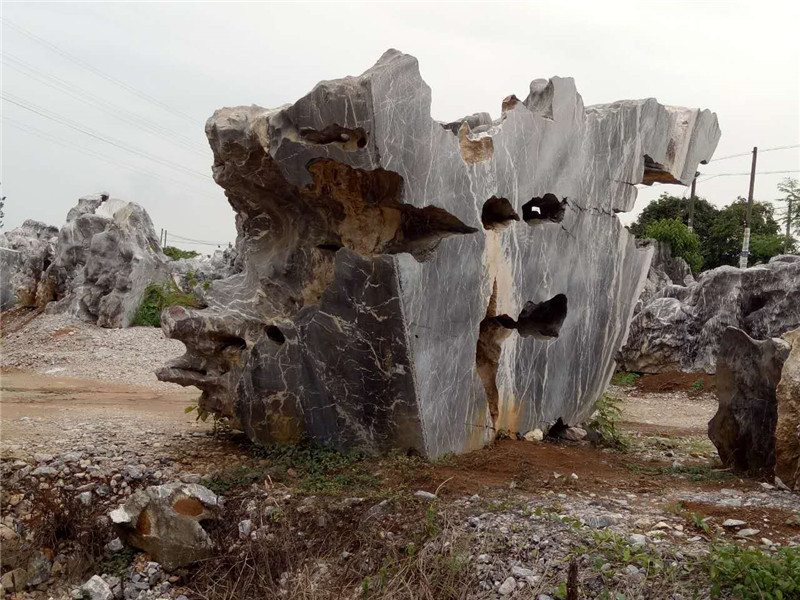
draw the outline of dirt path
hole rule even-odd
[[[184,414],[185,407],[195,403],[200,392],[193,388],[186,389],[178,387],[165,391],[129,385],[45,375],[30,371],[4,369],[0,374],[0,413],[1,435],[3,443],[30,442],[44,447],[53,445],[65,430],[85,424],[100,425],[136,433],[147,431],[167,434],[180,431],[200,429],[193,414]]]

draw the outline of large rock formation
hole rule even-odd
[[[775,337],[800,326],[800,256],[783,255],[773,258],[769,263],[745,269],[725,266],[702,273],[694,284],[686,286],[666,285],[633,317],[627,341],[619,355],[621,367],[630,371],[653,373],[676,371],[715,373],[720,341],[726,327],[737,327],[756,339]]]
[[[687,286],[695,282],[688,264],[683,258],[672,256],[670,243],[651,239],[636,240],[639,247],[645,247],[652,246],[654,251],[645,283],[633,313],[638,313],[656,294],[669,285]]]
[[[782,368],[781,378],[776,391],[777,407],[777,422],[775,432],[775,453],[776,459],[775,472],[787,486],[795,490],[800,490],[800,328],[782,335],[782,339],[791,344],[791,351]]]
[[[19,228],[0,234],[0,310],[7,310],[15,305],[26,306],[36,306],[42,303],[43,274],[53,260],[58,232],[58,228],[34,220],[26,220]]]
[[[65,225],[60,229],[54,259],[47,269],[44,278],[49,289],[43,296],[44,301],[51,301],[46,308],[50,312],[66,312],[83,320],[109,328],[128,327],[139,305],[147,284],[168,279],[169,272],[149,215],[139,204],[110,198],[105,193],[80,198],[78,204],[69,211]]]
[[[790,349],[789,343],[779,339],[754,340],[743,331],[729,326],[721,337],[719,345],[720,352],[716,380],[719,409],[708,425],[708,435],[716,447],[723,463],[742,471],[772,471],[775,464],[775,431],[777,419],[776,388],[781,377],[781,371]]]
[[[160,379],[202,388],[202,407],[234,418],[252,439],[290,441],[305,437],[340,446],[413,448],[429,457],[479,447],[501,430],[524,432],[555,422],[578,423],[590,414],[614,370],[614,354],[621,345],[653,251],[639,248],[614,214],[632,208],[638,182],[690,183],[699,162],[709,159],[721,133],[711,112],[662,106],[652,99],[585,108],[571,79],[534,80],[526,99],[505,98],[499,120],[480,113],[446,124],[430,117],[431,94],[413,57],[391,50],[361,76],[322,82],[295,104],[271,110],[253,106],[219,109],[205,128],[215,157],[213,172],[237,214],[244,271],[210,286],[205,311],[173,307],[161,316],[166,335],[184,341],[188,353],[159,372]]]

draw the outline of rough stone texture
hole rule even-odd
[[[647,277],[635,308],[634,313],[638,313],[658,292],[669,285],[687,286],[695,282],[688,264],[684,259],[672,256],[670,242],[663,242],[652,239],[637,240],[638,247],[647,247],[652,246],[654,250]]]
[[[7,310],[15,305],[34,306],[41,303],[42,289],[42,275],[54,258],[58,228],[33,220],[26,220],[19,228],[0,234],[0,310]]]
[[[614,213],[632,209],[638,182],[689,183],[699,161],[709,160],[721,133],[711,112],[662,106],[652,99],[585,107],[571,79],[534,80],[527,99],[505,98],[498,121],[482,113],[444,124],[430,118],[431,89],[420,78],[416,58],[391,50],[361,76],[323,82],[295,104],[272,110],[252,106],[220,109],[205,128],[215,157],[213,172],[237,214],[243,273],[210,284],[206,311],[172,307],[161,316],[164,333],[187,344],[187,354],[159,372],[160,379],[203,388],[202,407],[232,417],[253,439],[289,441],[306,437],[338,446],[413,448],[430,457],[480,447],[498,431],[525,432],[557,421],[574,425],[589,415],[609,380],[653,251],[639,248]]]
[[[769,263],[742,270],[734,267],[724,266],[699,274],[696,283],[686,286],[668,285],[659,291],[632,320],[626,344],[619,353],[620,367],[629,371],[652,373],[675,371],[715,373],[721,336],[727,327],[737,327],[756,339],[775,337],[800,326],[800,256],[783,255],[772,259]]]
[[[224,250],[216,250],[212,255],[169,261],[167,265],[174,281],[179,288],[187,293],[193,291],[199,286],[197,293],[201,295],[205,288],[213,281],[226,278],[238,272],[236,266],[237,253],[235,247],[229,247]]]
[[[200,485],[177,482],[148,488],[136,492],[121,506],[110,513],[111,522],[116,526],[121,538],[131,545],[147,552],[168,571],[184,566],[211,556],[213,551],[213,542],[200,522],[218,517],[220,500],[214,493]]]
[[[105,193],[80,198],[78,204],[69,211],[65,225],[60,229],[54,260],[45,273],[46,285],[50,287],[48,300],[55,300],[47,306],[47,312],[66,312],[88,322],[109,328],[128,327],[139,305],[144,291],[149,283],[167,279],[166,257],[162,253],[150,218],[144,209],[136,203],[110,198]]]
[[[776,458],[775,473],[791,489],[800,490],[800,328],[782,335],[782,338],[792,346],[791,352],[784,363],[779,384],[777,388],[777,423],[775,433],[775,452]]]
[[[742,471],[772,471],[775,465],[775,436],[777,416],[776,387],[781,377],[781,370],[791,348],[787,342],[776,338],[755,341],[743,331],[729,326],[721,337],[716,383],[719,406],[718,411],[708,424],[708,435],[716,447],[723,463]]]

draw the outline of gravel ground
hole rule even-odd
[[[159,382],[153,372],[171,359],[185,353],[184,345],[179,341],[167,339],[159,328],[141,327],[122,329],[105,329],[62,315],[40,314],[20,329],[6,334],[2,340],[2,366],[30,370],[46,375],[54,375],[140,386],[155,390],[170,390],[178,388],[175,384]]]

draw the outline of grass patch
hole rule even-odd
[[[164,246],[162,250],[164,254],[173,260],[177,260],[185,258],[188,259],[196,257],[200,255],[197,251],[188,251],[182,250],[176,247],[170,246]]]
[[[697,393],[701,392],[704,388],[704,383],[702,379],[698,379],[691,384],[690,388],[690,392]]]
[[[703,565],[710,577],[712,598],[735,596],[744,600],[781,600],[800,597],[800,548],[786,547],[774,553],[766,553],[756,550],[729,545],[711,547],[709,554]]]
[[[161,313],[165,308],[178,305],[189,307],[198,307],[199,303],[195,295],[183,293],[172,281],[160,283],[151,283],[146,288],[140,304],[131,322],[131,326],[148,326],[159,327],[161,323]]]
[[[627,387],[633,386],[637,380],[641,377],[639,374],[630,372],[623,371],[619,371],[614,374],[611,380],[611,384],[618,386]]]

